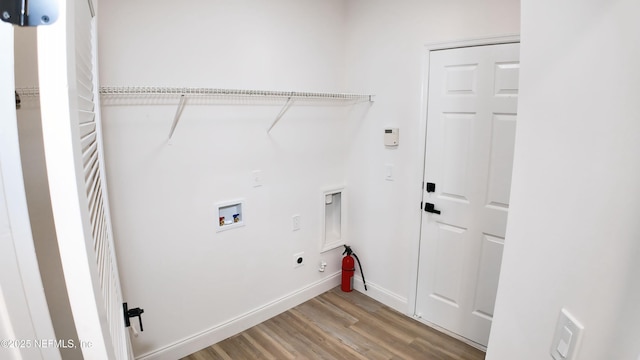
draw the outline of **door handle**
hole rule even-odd
[[[127,304],[126,301],[123,305],[124,313],[125,327],[129,327],[130,325],[130,318],[134,317],[138,317],[139,321],[140,329],[140,331],[143,331],[143,328],[141,316],[144,312],[144,309],[138,308],[129,309]]]
[[[430,203],[425,203],[424,210],[425,211],[431,213],[437,214],[441,214],[441,212],[440,210],[436,210],[434,204]]]

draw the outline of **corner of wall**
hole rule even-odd
[[[367,290],[364,289],[362,278],[356,276],[354,279],[354,288],[358,291],[391,308],[405,315],[410,315],[411,311],[410,312],[408,299],[390,291],[383,287],[375,283],[367,282]]]
[[[325,292],[333,288],[339,284],[340,271],[277,299],[197,334],[195,334],[158,350],[138,356],[136,360],[172,360],[189,355],[236,334],[242,332]]]

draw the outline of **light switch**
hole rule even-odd
[[[558,353],[564,358],[566,358],[569,350],[569,347],[571,343],[573,333],[565,326],[564,326],[562,330],[560,341],[557,348]]]
[[[299,215],[293,215],[292,218],[292,231],[295,231],[300,230],[301,216]]]
[[[551,354],[554,360],[571,360],[578,359],[576,355],[578,351],[581,334],[584,328],[567,310],[563,308],[559,316],[551,348]]]
[[[253,187],[258,187],[262,186],[262,174],[261,170],[256,170],[252,171],[252,179]]]
[[[392,181],[393,181],[393,164],[385,164],[385,180]]]

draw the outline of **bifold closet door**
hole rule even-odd
[[[115,255],[104,172],[101,137],[96,61],[96,26],[93,0],[59,0],[60,14],[56,24],[38,27],[38,60],[44,145],[52,207],[62,263],[74,320],[84,357],[88,359],[133,359],[131,346],[124,323],[123,301]]]

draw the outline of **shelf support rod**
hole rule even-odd
[[[288,97],[288,98],[285,104],[270,126],[267,131],[268,134],[274,126],[275,126],[288,110],[293,103],[294,102],[292,97]]]
[[[174,118],[172,126],[170,130],[169,137],[170,141],[175,130],[180,119],[180,116],[184,107],[186,101],[186,97],[183,93],[180,98],[180,101],[177,108]]]

